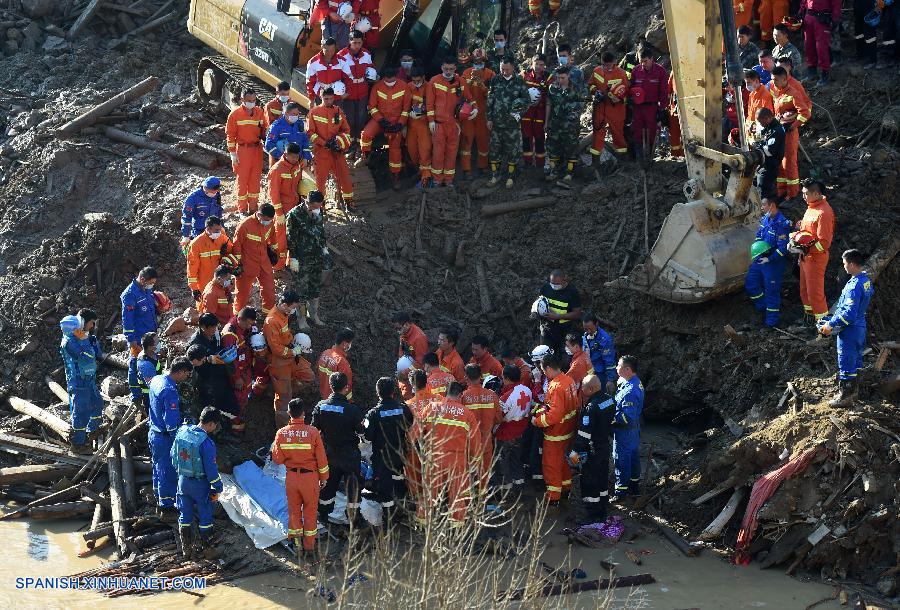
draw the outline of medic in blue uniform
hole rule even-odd
[[[769,327],[777,326],[780,318],[781,284],[787,258],[787,245],[792,224],[780,211],[774,199],[762,199],[763,213],[756,236],[756,240],[766,242],[769,246],[769,250],[753,259],[745,277],[745,289],[756,310],[765,313],[765,325]]]
[[[619,380],[615,398],[615,410],[613,418],[613,456],[615,464],[615,488],[616,496],[635,495],[639,494],[640,468],[639,446],[640,442],[640,419],[643,408],[644,396],[644,389],[636,373],[637,361],[635,357],[625,355],[618,360],[617,371]]]
[[[60,347],[60,353],[65,365],[67,388],[69,399],[71,426],[70,448],[77,453],[93,453],[87,443],[87,435],[97,430],[102,422],[102,412],[104,404],[96,382],[97,363],[103,357],[97,338],[89,333],[89,329],[84,328],[90,323],[95,323],[97,316],[88,310],[83,310],[82,316],[66,316],[60,323],[63,336]]]
[[[140,402],[142,394],[137,375],[137,357],[142,352],[141,341],[146,333],[157,331],[156,301],[154,291],[158,275],[154,267],[145,267],[121,294],[121,313],[123,332],[130,346],[130,354],[128,374],[128,381],[133,401]]]
[[[299,115],[301,106],[293,101],[287,105],[284,116],[274,121],[269,128],[264,146],[265,150],[275,161],[279,160],[290,144],[295,143],[301,148],[301,158],[309,164],[312,160],[312,155],[309,140],[302,120]]]
[[[201,187],[192,192],[186,199],[182,207],[181,246],[185,249],[189,241],[202,233],[205,228],[206,219],[212,215],[222,219],[223,211],[220,190],[220,179],[212,176],[204,180]]]
[[[177,358],[167,374],[156,375],[149,383],[149,418],[150,426],[148,441],[151,451],[151,458],[153,485],[161,519],[168,522],[174,522],[177,517],[174,512],[177,484],[177,474],[172,464],[171,450],[175,435],[182,421],[177,384],[184,382],[191,374],[193,367],[187,358]]]
[[[599,320],[595,314],[585,314],[582,319],[584,330],[582,341],[582,349],[589,353],[593,368],[605,391],[609,393],[613,392],[617,378],[616,369],[616,353],[613,338],[607,331],[600,327]]]
[[[851,277],[843,289],[831,315],[824,316],[817,324],[819,332],[826,336],[837,333],[837,345],[839,394],[828,404],[832,406],[848,406],[857,395],[858,387],[858,371],[862,368],[863,362],[862,354],[865,346],[866,326],[866,313],[874,292],[873,283],[863,269],[865,258],[859,250],[851,249],[843,253],[844,269]]]

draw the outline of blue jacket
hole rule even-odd
[[[865,315],[874,292],[874,287],[866,272],[861,273],[850,279],[844,287],[831,315],[825,318],[835,332],[846,327],[854,326],[864,328],[866,324]]]
[[[787,253],[787,245],[792,227],[791,222],[779,211],[773,219],[768,214],[764,214],[760,221],[759,227],[756,234],[756,239],[766,241],[775,251],[768,255],[770,259],[775,256],[784,257]]]
[[[137,376],[138,382],[143,394],[149,394],[149,382],[162,371],[162,363],[158,360],[152,360],[144,356],[143,352],[136,360]]]
[[[760,77],[761,84],[768,88],[768,86],[772,78],[771,73],[763,68],[760,63],[759,65],[754,66],[753,70],[757,72]]]
[[[185,424],[179,428],[172,446],[171,455],[173,466],[180,476],[197,479],[205,479],[209,482],[212,493],[221,493],[223,486],[216,464],[216,448],[214,442],[199,425],[193,425]]]
[[[620,380],[615,397],[615,407],[614,424],[618,426],[633,429],[639,428],[640,418],[643,409],[644,395],[644,389],[638,377],[634,376],[628,381]]]
[[[582,339],[582,349],[588,351],[595,373],[604,385],[607,381],[613,381],[617,378],[616,369],[616,354],[613,339],[610,334],[601,328],[598,328],[596,334],[591,338],[585,333]]]
[[[153,289],[142,289],[136,279],[121,293],[123,332],[130,343],[139,343],[144,334],[157,331],[156,308],[156,303]]]
[[[176,384],[169,375],[160,374],[152,378],[149,385],[149,412],[150,428],[152,432],[171,434],[176,432],[182,420],[180,412],[180,400]]]
[[[103,355],[96,337],[90,336],[79,338],[72,334],[65,334],[61,342],[60,352],[65,365],[67,384],[70,389],[80,382],[95,380],[98,361]]]
[[[206,220],[209,216],[218,216],[221,220],[223,213],[221,194],[217,192],[214,197],[207,196],[202,187],[192,192],[186,199],[182,208],[182,222],[181,233],[182,237],[194,238],[204,231]]]
[[[295,143],[299,145],[302,151],[301,155],[306,161],[311,161],[312,157],[309,140],[304,129],[304,123],[302,119],[298,119],[293,125],[288,122],[284,116],[273,122],[270,127],[266,138],[264,147],[267,153],[271,155],[274,159],[278,160],[287,148],[288,144]]]

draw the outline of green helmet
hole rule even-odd
[[[770,245],[766,241],[760,240],[755,240],[751,246],[750,251],[751,259],[755,259],[763,255],[771,249]]]

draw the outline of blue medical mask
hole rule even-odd
[[[413,65],[413,61],[404,61],[400,63],[401,67],[407,70],[411,69]]]
[[[286,117],[289,124],[295,124],[299,119],[299,115],[287,115]]]
[[[495,47],[497,50],[501,50],[505,48],[507,42],[503,41],[495,41]]]
[[[559,56],[558,58],[558,62],[560,66],[567,66],[569,63],[569,57],[567,56]]]
[[[485,65],[486,64],[481,63],[479,64],[473,64],[473,68],[476,70],[480,70],[484,69]]]

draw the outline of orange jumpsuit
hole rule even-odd
[[[784,157],[782,163],[782,168],[777,179],[777,191],[779,196],[790,198],[797,196],[800,192],[800,185],[798,163],[799,136],[798,129],[811,118],[811,106],[805,91],[796,84],[789,81],[783,89],[779,89],[773,82],[770,88],[772,95],[776,117],[786,128]],[[793,113],[786,117],[787,113]]]
[[[462,526],[465,520],[471,493],[471,472],[480,468],[482,439],[478,420],[472,412],[456,400],[446,399],[442,403],[429,406],[424,421],[423,443],[425,451],[430,457],[425,466],[423,480],[430,490],[429,502],[420,502],[417,506],[416,520],[423,522],[446,490],[452,528]]]
[[[571,378],[580,394],[580,389],[585,376],[594,371],[593,365],[588,352],[584,350],[580,350],[577,354],[573,354],[571,363],[566,375]]]
[[[406,333],[402,334],[400,338],[398,352],[398,358],[403,356],[408,355],[414,359],[416,368],[422,368],[422,358],[429,351],[428,340],[426,336],[419,326],[411,324]]]
[[[800,293],[805,315],[813,315],[817,321],[828,313],[828,304],[826,300],[824,289],[824,276],[829,258],[829,250],[833,239],[835,227],[835,215],[826,198],[823,197],[817,201],[809,203],[799,224],[799,230],[808,232],[819,240],[810,249],[809,253],[803,256],[800,261]]]
[[[774,25],[780,24],[788,13],[789,7],[789,0],[760,0],[758,13],[760,22],[760,36],[763,41],[771,41],[773,38],[773,29]],[[752,9],[752,4],[751,0],[744,0],[744,7]]]
[[[441,73],[429,80],[426,96],[427,120],[436,123],[435,129],[432,135],[432,173],[436,183],[452,184],[455,176],[455,170],[461,127],[455,115],[456,106],[463,101],[473,102],[467,86],[456,76],[449,82]]]
[[[218,282],[213,279],[208,282],[202,294],[199,309],[199,313],[213,313],[222,325],[227,324],[232,316],[232,303],[234,299],[231,288],[225,288]]]
[[[464,368],[464,362],[454,347],[449,352],[445,353],[440,349],[436,351],[439,361],[439,365],[442,370],[450,373],[459,383],[466,383],[466,378]]]
[[[286,104],[284,104],[276,97],[265,105],[264,110],[264,116],[266,132],[268,132],[268,128],[278,119],[282,117]]]
[[[541,18],[542,4],[543,0],[528,0],[528,10],[536,19],[540,20]],[[549,8],[551,12],[551,16],[555,17],[560,9],[562,0],[549,0]]]
[[[472,412],[478,421],[481,440],[481,462],[479,474],[479,485],[482,490],[486,489],[490,476],[490,472],[493,456],[493,432],[496,426],[502,422],[504,414],[500,406],[499,398],[495,392],[479,385],[471,385],[462,394],[460,398],[462,404]]]
[[[677,97],[677,93],[675,89],[674,77],[673,73],[670,73],[668,83],[668,109],[669,121],[668,119],[669,134],[670,152],[673,157],[684,157],[681,129],[678,111]]]
[[[188,285],[191,290],[203,291],[208,283],[213,279],[215,270],[220,263],[222,246],[226,246],[225,252],[229,253],[233,247],[224,229],[216,240],[211,240],[205,230],[190,242],[187,253],[187,277]]]
[[[481,368],[482,374],[482,379],[486,378],[489,375],[493,375],[502,378],[503,366],[493,355],[486,351],[480,359],[477,359],[473,356],[470,360],[470,364],[477,364]]]
[[[607,128],[612,132],[614,152],[621,154],[627,152],[627,141],[624,135],[624,126],[626,118],[626,101],[624,96],[620,101],[614,102],[605,97],[601,104],[593,104],[593,140],[589,152],[593,155],[600,155],[604,148]],[[626,92],[629,84],[628,76],[623,69],[617,66],[608,72],[601,66],[596,66],[593,71],[588,84],[592,96],[598,91],[606,94],[620,84],[626,85]]]
[[[256,212],[258,204],[260,181],[263,163],[263,149],[262,144],[266,134],[264,110],[256,105],[251,111],[242,106],[230,112],[226,124],[227,146],[229,153],[237,153],[238,164],[232,166],[237,178],[237,197],[238,207],[241,212]]]
[[[352,371],[345,352],[339,347],[333,347],[322,352],[317,362],[320,394],[323,400],[327,398],[331,393],[329,382],[330,375],[335,372],[341,372],[345,374],[348,382],[345,393],[347,399],[352,401]]]
[[[487,108],[488,83],[496,75],[494,71],[488,68],[477,71],[470,66],[462,74],[462,79],[467,83],[469,91],[479,109],[479,113],[474,120],[461,122],[460,153],[462,170],[468,172],[472,169],[471,155],[472,151],[472,144],[474,143],[478,157],[476,166],[480,169],[487,169],[489,164],[489,132],[487,126],[487,113],[482,111]]]
[[[414,417],[413,425],[409,429],[409,451],[406,464],[405,473],[409,493],[417,503],[422,491],[422,466],[419,452],[417,448],[423,431],[423,419],[429,406],[434,399],[427,388],[416,392],[412,398],[406,401]]]
[[[327,481],[329,474],[329,468],[321,436],[316,428],[305,423],[303,418],[291,418],[289,425],[278,430],[272,448],[273,463],[286,465],[286,494],[289,513],[288,537],[296,539],[301,538],[304,550],[313,550],[316,544],[317,526],[317,515],[320,486],[320,481]]]
[[[427,377],[426,386],[427,390],[432,398],[441,399],[445,396],[450,383],[454,382],[455,378],[450,373],[438,368],[429,373]]]
[[[409,119],[407,123],[406,147],[411,161],[419,166],[420,177],[424,184],[431,177],[431,163],[432,141],[426,114],[426,99],[427,83],[423,83],[420,88],[411,82],[406,85],[409,93]]]
[[[539,410],[532,420],[534,425],[543,429],[542,471],[546,487],[546,498],[550,501],[559,501],[562,491],[568,491],[572,485],[571,472],[566,459],[571,442],[579,423],[577,417],[580,407],[577,387],[572,379],[566,374],[561,373],[549,382],[545,401],[548,407]]]
[[[402,168],[402,137],[401,130],[386,133],[379,122],[385,120],[394,125],[405,127],[407,123],[409,112],[409,93],[406,83],[397,78],[393,85],[389,85],[382,79],[373,86],[369,98],[369,111],[371,118],[363,129],[360,140],[361,151],[368,154],[371,150],[373,141],[379,134],[384,133],[389,148],[389,169],[392,174],[399,174]]]
[[[275,305],[275,293],[273,269],[267,253],[267,246],[277,247],[274,230],[271,224],[265,226],[253,215],[243,220],[237,227],[233,244],[233,252],[244,271],[236,278],[236,291],[233,310],[235,314],[248,304],[254,281],[259,280],[263,314],[268,313]]]
[[[287,412],[288,404],[293,396],[293,382],[310,383],[314,380],[309,362],[301,356],[294,356],[292,350],[293,335],[289,327],[288,317],[276,308],[272,308],[265,320],[263,327],[263,331],[269,350],[268,360],[269,364],[269,373],[275,394],[274,399],[274,407],[276,411]]]
[[[285,216],[300,202],[299,185],[302,179],[302,167],[301,163],[291,164],[287,159],[285,154],[270,170],[268,176],[270,199],[276,211],[275,224],[275,233],[279,259],[273,268],[280,269],[286,265],[288,252],[287,245],[285,223]]]
[[[326,143],[333,138],[336,138],[343,151],[348,150],[351,143],[350,128],[344,113],[336,106],[327,107],[323,105],[311,109],[307,118],[307,130],[313,150],[315,175],[318,191],[325,193],[326,182],[330,174],[334,174],[338,188],[345,203],[352,203],[353,197],[353,187],[346,159],[345,152],[336,152],[326,147]]]
[[[762,108],[767,108],[774,113],[774,103],[772,95],[768,88],[761,84],[755,90],[750,92],[746,109],[748,135],[755,136],[759,128],[756,124],[756,112]],[[755,141],[755,137],[750,137],[751,141]]]
[[[733,0],[733,7],[735,23],[735,28],[737,29],[745,25],[750,25],[754,0]]]

